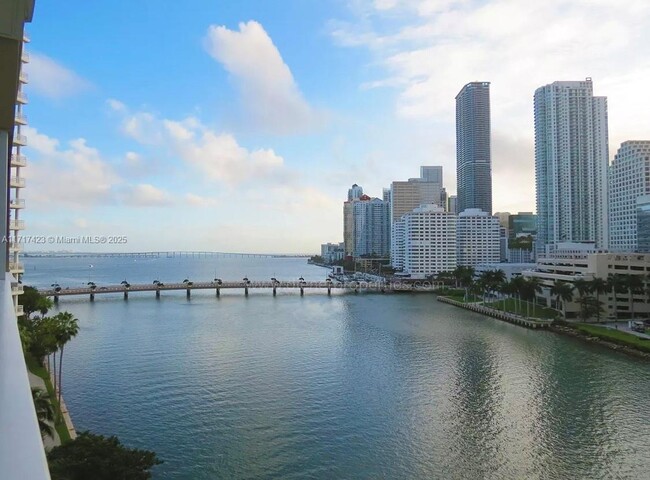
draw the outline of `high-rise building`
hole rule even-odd
[[[471,208],[477,208],[492,215],[491,149],[490,102],[490,82],[471,82],[464,86],[456,97],[456,131],[458,212]]]
[[[356,199],[359,199],[363,194],[363,188],[357,184],[353,184],[351,188],[348,191],[348,201],[352,201]]]
[[[366,195],[362,195],[357,201],[352,202],[353,206],[354,230],[354,244],[353,257],[370,256],[384,258],[388,258],[390,245],[390,220],[389,203],[377,198],[371,198]]]
[[[620,252],[634,252],[638,250],[637,227],[637,197],[650,194],[650,141],[627,141],[622,143],[612,162],[609,172],[609,226],[610,230],[609,247],[611,251]]]
[[[584,81],[560,81],[537,88],[534,98],[535,158],[537,215],[537,248],[540,253],[546,250],[546,245],[564,242],[594,242],[599,249],[608,248],[608,122],[606,97],[594,97],[591,78]]]
[[[509,229],[509,225],[510,217],[511,216],[510,212],[497,212],[493,215],[498,218],[501,226],[502,227],[508,230]]]
[[[636,203],[636,208],[637,238],[637,251],[641,253],[650,253],[650,195],[645,195],[637,198]]]
[[[343,207],[343,226],[344,244],[345,256],[352,256],[354,251],[354,218],[353,214],[354,210],[354,203],[358,200],[349,200],[344,202]]]
[[[474,267],[479,264],[496,263],[500,262],[501,258],[500,237],[500,227],[498,218],[478,209],[468,209],[458,214],[457,227],[457,260],[459,266],[470,266]]]
[[[522,236],[535,236],[537,232],[537,216],[531,212],[519,212],[519,213],[510,215],[508,221],[508,227],[510,238],[516,238]]]
[[[394,266],[409,274],[413,277],[420,278],[446,271],[453,271],[456,267],[456,216],[443,208],[436,205],[420,205],[412,211],[404,215],[396,223],[394,228],[395,238],[395,261]]]
[[[457,197],[456,195],[452,195],[448,197],[447,206],[447,211],[451,213],[457,214],[458,213],[457,204]]]
[[[420,179],[427,182],[434,182],[440,184],[442,187],[443,181],[443,166],[420,166]]]

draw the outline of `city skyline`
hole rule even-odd
[[[27,134],[29,144],[25,218],[30,235],[127,235],[127,250],[199,249],[242,251],[310,252],[341,228],[340,199],[353,182],[375,193],[395,179],[410,178],[420,165],[442,165],[448,194],[455,193],[454,97],[462,85],[477,79],[491,82],[494,211],[533,211],[532,98],[535,87],[558,80],[594,76],[597,94],[604,93],[609,97],[610,155],[626,140],[650,138],[648,128],[633,119],[648,109],[649,100],[634,95],[648,68],[641,46],[648,35],[650,7],[639,1],[620,6],[604,2],[586,11],[577,7],[565,10],[560,1],[534,7],[536,15],[513,2],[409,2],[387,1],[326,2],[313,9],[292,1],[293,8],[278,12],[258,1],[217,10],[200,1],[161,12],[129,4],[105,6],[71,2],[63,6],[41,5],[42,15],[29,28],[32,37]],[[533,38],[534,25],[562,18],[564,38]],[[511,20],[506,30],[495,20],[504,8]],[[65,208],[51,208],[49,198],[57,198]],[[538,58],[535,69],[526,66],[527,58]],[[164,37],[169,29],[181,31],[180,35]],[[177,219],[174,229],[168,228],[170,215]],[[474,41],[464,38],[466,32],[476,33]],[[318,63],[309,52],[319,51]],[[518,45],[506,46],[516,36]]]

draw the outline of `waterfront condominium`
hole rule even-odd
[[[457,237],[457,261],[459,266],[470,266],[475,267],[480,264],[498,263],[501,259],[501,251],[500,232],[502,228],[498,218],[478,209],[468,209],[458,214],[456,231]]]
[[[351,188],[348,191],[348,198],[344,205],[343,213],[344,219],[344,248],[346,256],[352,256],[354,249],[354,221],[353,212],[354,202],[358,201],[363,194],[363,188],[357,184],[353,184]]]
[[[619,148],[610,167],[609,176],[609,224],[610,230],[609,247],[612,252],[634,252],[639,250],[637,214],[637,198],[650,194],[650,141],[625,141]]]
[[[366,195],[362,195],[359,199],[353,202],[353,217],[354,233],[353,231],[354,244],[353,255],[355,258],[367,256],[385,258],[389,257],[390,238],[389,203],[379,198],[371,198]]]
[[[469,208],[477,208],[492,215],[491,149],[490,102],[490,82],[471,82],[464,86],[456,97],[456,140],[457,162],[457,183],[458,211],[461,212]]]
[[[591,78],[581,81],[560,81],[537,88],[534,97],[535,156],[537,220],[538,225],[537,244],[538,251],[543,252],[548,245],[550,249],[559,242],[595,242],[597,248],[604,249],[608,247],[608,125],[606,97],[594,97]]]
[[[442,272],[455,270],[456,266],[456,216],[437,205],[430,204],[419,206],[412,211],[402,216],[394,225],[394,232],[395,248],[392,259],[395,267],[410,275],[414,278],[422,278]]]

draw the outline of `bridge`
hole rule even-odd
[[[218,298],[222,290],[234,289],[243,291],[247,297],[250,289],[270,289],[275,297],[278,289],[290,289],[299,290],[301,297],[306,289],[323,291],[330,295],[333,290],[347,290],[356,293],[361,291],[387,293],[394,292],[431,292],[436,290],[438,286],[427,282],[418,283],[350,281],[341,282],[329,280],[321,281],[280,281],[276,279],[269,281],[251,281],[246,278],[240,281],[223,281],[219,279],[207,282],[197,282],[185,281],[181,283],[165,283],[157,281],[151,284],[130,284],[126,282],[116,285],[98,286],[90,281],[88,286],[79,288],[63,288],[56,284],[50,289],[42,289],[38,292],[47,297],[52,297],[56,303],[60,297],[69,296],[88,296],[91,301],[95,299],[96,295],[121,293],[126,300],[132,292],[155,292],[156,299],[160,297],[162,291],[186,291],[186,295],[189,299],[193,290],[214,290]]]

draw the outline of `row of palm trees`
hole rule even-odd
[[[610,274],[607,279],[597,278],[590,280],[579,278],[572,282],[556,280],[550,288],[550,295],[555,301],[556,309],[566,316],[566,303],[574,301],[577,292],[581,318],[585,321],[595,315],[600,322],[603,302],[599,300],[602,295],[611,292],[614,299],[614,309],[618,319],[617,294],[627,293],[629,298],[629,310],[633,319],[635,314],[633,296],[645,293],[650,303],[650,286],[644,290],[644,285],[650,285],[650,276]],[[457,288],[463,288],[465,292],[464,298],[466,302],[472,296],[481,295],[485,304],[486,297],[496,294],[500,294],[504,310],[506,298],[514,298],[516,312],[523,312],[522,302],[526,303],[527,316],[530,314],[530,302],[533,307],[533,315],[535,315],[537,294],[543,292],[543,287],[539,278],[518,276],[507,281],[505,273],[501,270],[484,271],[477,276],[473,267],[460,266],[450,272],[443,272],[438,275],[437,279],[446,283],[454,283]]]

